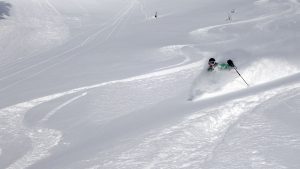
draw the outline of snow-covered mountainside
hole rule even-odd
[[[300,34],[300,0],[163,0],[2,0],[0,6],[0,168],[9,169],[178,169],[300,169],[300,58],[299,54]],[[212,57],[220,63],[232,59],[243,78],[249,83],[249,88],[235,70],[207,72],[207,60]]]

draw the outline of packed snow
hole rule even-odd
[[[0,6],[0,168],[9,169],[180,169],[300,169],[300,59],[299,55],[300,33],[300,0],[229,0],[225,1],[209,0],[58,0],[2,0]],[[213,57],[221,64],[229,59],[233,60],[239,72],[249,85],[233,70],[207,72],[208,60]]]

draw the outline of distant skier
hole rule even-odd
[[[157,20],[158,16],[158,12],[155,12],[154,18],[155,17]]]
[[[232,22],[230,21],[232,21],[232,17],[229,13],[226,19],[226,21]]]
[[[218,70],[230,70],[235,67],[235,66],[232,60],[227,60],[227,63],[217,63],[215,59],[214,58],[210,58],[208,62],[209,68],[208,67],[207,71],[211,72],[215,70],[215,68],[218,68]]]
[[[228,21],[230,22],[234,19],[232,18],[233,16],[236,12],[236,11],[237,10],[233,9],[228,13],[227,19],[226,17],[226,21]]]

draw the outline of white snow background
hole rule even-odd
[[[7,169],[256,169],[300,169],[300,164],[300,17],[300,0],[294,0],[111,0],[1,0],[0,5],[0,169]],[[234,70],[222,72],[206,72],[209,57],[214,57],[219,62],[224,62],[228,59],[232,59],[243,77],[251,86],[246,85]],[[194,100],[187,100],[193,94]],[[153,17],[157,11],[158,17]]]

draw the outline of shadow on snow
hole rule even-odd
[[[11,4],[3,1],[0,1],[0,19],[5,19],[5,16],[9,16],[10,15],[9,11],[10,13],[10,8],[13,6]]]

